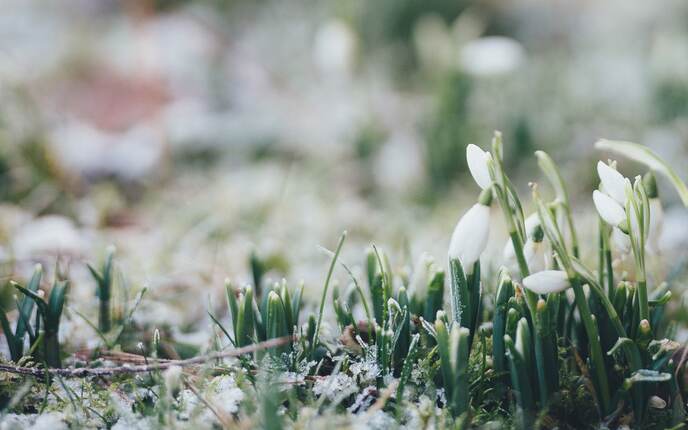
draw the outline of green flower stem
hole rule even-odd
[[[603,412],[609,411],[610,399],[608,380],[604,363],[598,330],[589,308],[582,285],[580,283],[577,276],[569,277],[570,282],[575,294],[575,301],[588,336],[590,347],[590,355],[598,390]]]
[[[643,274],[642,278],[637,281],[637,291],[639,302],[639,314],[640,320],[649,320],[649,308],[647,288],[647,283]]]
[[[614,284],[614,276],[612,264],[612,259],[611,250],[607,247],[605,250],[605,256],[607,285],[607,289],[610,300],[613,300],[614,296],[613,296],[615,291]]]

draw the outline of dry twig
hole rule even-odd
[[[236,357],[245,354],[252,353],[259,350],[272,348],[286,344],[293,338],[289,337],[282,337],[273,339],[239,348],[226,351],[217,352],[184,360],[171,360],[154,362],[144,365],[125,365],[113,367],[91,368],[47,368],[25,367],[4,364],[0,364],[0,372],[5,372],[38,377],[45,377],[46,375],[57,376],[68,378],[80,378],[98,376],[110,376],[124,374],[145,373],[156,370],[163,370],[174,365],[184,367],[197,365],[221,358]],[[152,362],[156,359],[150,359]]]

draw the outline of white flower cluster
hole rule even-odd
[[[635,255],[647,249],[657,252],[662,223],[662,206],[653,189],[649,197],[641,177],[636,177],[634,184],[615,169],[615,163],[607,164],[601,161],[596,165],[601,187],[593,192],[593,201],[599,215],[611,228],[611,242],[616,251],[623,255],[628,254],[633,249]],[[548,270],[549,253],[538,214],[534,213],[525,220],[525,242],[521,253],[517,253],[511,239],[505,244],[503,254],[505,266],[514,273],[519,273],[518,256],[522,257],[521,265],[527,264],[529,274],[522,281],[524,287],[538,294],[544,294],[562,291],[571,286],[565,270]],[[471,207],[458,221],[451,238],[448,255],[450,259],[458,259],[468,274],[485,250],[489,238],[490,216],[489,198],[481,197],[480,201]],[[494,160],[491,154],[471,144],[466,149],[468,167],[475,182],[485,193],[489,193],[496,179],[493,167]]]
[[[479,201],[470,208],[458,222],[452,235],[448,253],[450,259],[459,259],[464,269],[468,274],[472,270],[473,264],[478,261],[488,242],[490,221],[490,207]],[[527,238],[523,248],[523,253],[529,269],[533,274],[523,279],[523,285],[532,291],[541,294],[562,291],[570,286],[565,272],[554,270],[545,270],[547,266],[546,249],[538,215],[534,213],[525,220],[525,227]],[[483,190],[487,190],[492,186],[493,182],[489,166],[492,161],[492,155],[473,144],[469,144],[466,149],[467,163],[472,176],[478,186]],[[517,272],[518,268],[515,249],[510,239],[504,246],[504,258],[507,268]]]

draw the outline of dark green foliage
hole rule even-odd
[[[34,335],[36,335],[39,340],[42,335],[43,343],[43,354],[42,358],[49,367],[60,368],[61,364],[60,348],[58,336],[61,317],[68,287],[68,282],[55,280],[53,286],[50,291],[47,302],[37,293],[16,283],[13,284],[17,289],[27,297],[34,301],[37,307],[36,322],[33,328]]]
[[[38,334],[31,329],[31,318],[33,313],[34,301],[30,296],[22,295],[17,302],[18,317],[15,330],[13,334],[10,323],[5,312],[0,312],[0,320],[8,345],[10,351],[11,359],[16,362],[23,356],[24,348],[24,342],[27,332],[29,335],[31,345],[36,339]],[[26,290],[33,293],[37,293],[40,283],[43,271],[41,266],[37,264],[31,279],[27,285]]]

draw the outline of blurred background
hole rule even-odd
[[[37,261],[54,268],[57,259],[76,281],[69,299],[76,304],[96,301],[83,261],[98,262],[108,244],[116,244],[119,269],[135,287],[148,286],[153,297],[163,298],[145,314],[154,323],[192,324],[222,293],[222,279],[229,277],[239,284],[251,281],[250,255],[258,256],[273,278],[304,279],[312,297],[319,293],[330,256],[319,247],[333,248],[343,229],[350,233],[342,258],[353,267],[362,264],[364,247],[374,242],[390,254],[394,267],[409,268],[425,250],[442,262],[455,222],[476,199],[479,191],[465,167],[465,146],[472,142],[487,149],[494,130],[504,133],[506,164],[529,205],[528,181],[542,180],[532,152],[543,148],[560,164],[573,196],[578,227],[593,240],[596,228],[590,194],[597,185],[595,162],[608,156],[594,151],[593,143],[599,136],[644,143],[669,161],[688,180],[688,3],[680,0],[651,2],[514,0],[510,1],[410,0],[342,1],[102,0],[4,0],[0,17],[0,258],[2,279],[26,275]],[[664,250],[675,257],[663,270],[684,271],[688,219],[671,187],[659,181],[666,212]],[[488,260],[497,265],[505,237],[496,226]],[[642,173],[640,166],[618,160],[626,176]]]

